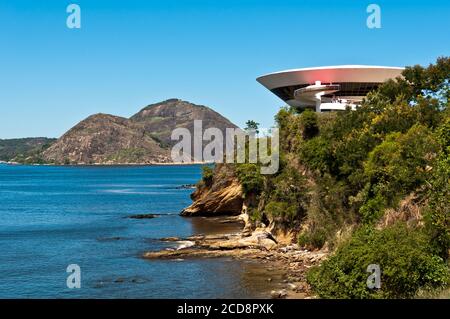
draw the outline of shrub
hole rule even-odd
[[[339,177],[348,178],[351,180],[355,180],[354,176],[359,174],[365,160],[366,160],[369,153],[381,140],[366,130],[356,130],[339,139],[336,139],[335,143],[334,156],[336,159],[334,170]]]
[[[280,149],[282,155],[285,152],[295,152],[298,148],[301,143],[302,139],[302,132],[300,120],[300,116],[292,109],[282,108],[275,117],[275,120],[279,129],[279,133]]]
[[[429,246],[429,239],[421,229],[409,229],[403,224],[399,223],[383,230],[376,230],[368,227],[364,227],[357,231],[350,240],[339,247],[334,255],[317,267],[312,268],[307,275],[307,280],[317,294],[323,298],[407,298],[412,297],[421,289],[444,287],[449,284],[450,275],[448,266],[442,258],[432,253]],[[367,286],[367,279],[369,275],[366,271],[369,264],[379,264],[381,271],[381,289],[370,290]]]
[[[304,140],[310,139],[316,136],[319,132],[318,120],[317,113],[309,109],[305,109],[307,110],[303,111],[300,117],[300,122],[302,129],[302,135]]]
[[[282,222],[292,222],[295,218],[297,214],[297,208],[295,204],[292,204],[285,202],[272,201],[267,204],[265,208],[265,212],[269,215]]]
[[[436,136],[441,148],[437,161],[433,170],[433,175],[430,182],[430,186],[428,191],[429,203],[425,217],[427,228],[432,238],[432,244],[438,254],[444,258],[448,258],[450,246],[450,208],[449,204],[450,198],[450,189],[449,185],[450,181],[450,118],[447,118],[437,132]]]
[[[384,208],[395,206],[399,198],[415,190],[422,185],[430,174],[427,170],[427,166],[431,167],[432,161],[436,154],[438,149],[435,141],[429,129],[421,125],[416,124],[404,134],[397,132],[389,134],[383,142],[375,147],[369,155],[364,167],[364,173],[367,177],[368,181],[365,192],[366,201],[360,211],[367,221],[375,220]]]
[[[276,217],[281,222],[285,222],[290,224],[295,220],[299,221],[304,216],[306,208],[307,198],[305,177],[300,174],[298,170],[290,165],[286,165],[280,174],[268,177],[265,186],[263,196],[263,202],[267,203],[264,209],[268,216]]]
[[[263,188],[264,181],[263,177],[260,172],[260,167],[255,164],[251,164],[245,163],[247,164],[238,164],[236,170],[237,176],[242,187],[244,195],[254,194],[255,195],[259,195]]]
[[[330,149],[330,144],[328,140],[322,136],[318,136],[309,140],[302,144],[300,151],[300,158],[302,162],[311,169],[319,171],[321,173],[329,172],[333,162],[333,158]]]
[[[213,169],[209,166],[206,165],[202,167],[202,179],[203,183],[207,186],[211,186],[213,179],[214,173]]]
[[[254,222],[258,221],[262,221],[263,219],[263,214],[257,209],[253,207],[249,207],[247,212],[251,221]]]
[[[306,211],[306,217],[303,221],[304,226],[302,231],[299,235],[298,240],[299,245],[304,246],[310,249],[321,248],[326,242],[329,248],[333,247],[335,243],[336,235],[345,225],[353,223],[355,214],[345,206],[346,188],[342,182],[337,182],[329,175],[325,175],[317,179],[317,183],[309,188],[309,204]]]
[[[328,235],[327,231],[323,228],[315,228],[314,230],[310,230],[306,232],[300,233],[298,236],[298,244],[303,247],[306,247],[314,249],[315,248],[319,248],[323,247],[328,237]]]

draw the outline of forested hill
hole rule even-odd
[[[30,157],[40,153],[54,142],[57,139],[41,137],[36,138],[30,138],[8,139],[0,139],[0,161],[10,161],[14,159],[19,160]]]

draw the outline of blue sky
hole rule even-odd
[[[357,0],[341,1],[188,0],[128,1],[98,0],[34,0],[10,1],[0,0],[0,138],[39,136],[57,137],[88,115],[101,112],[128,117],[146,105],[170,98],[179,98],[211,107],[242,127],[247,119],[254,119],[265,127],[273,126],[273,116],[283,103],[258,83],[256,77],[269,72],[302,67],[345,64],[361,64],[399,66],[418,64],[427,65],[439,56],[450,55],[450,1],[361,1]],[[381,6],[382,29],[368,29],[366,25],[366,8],[371,2]],[[81,6],[81,29],[67,29],[66,24],[66,8],[71,2]]]

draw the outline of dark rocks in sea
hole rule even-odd
[[[173,242],[179,241],[183,240],[178,237],[165,237],[158,240],[161,240],[159,241],[168,242]]]
[[[158,214],[135,214],[137,215],[132,215],[128,216],[128,218],[135,219],[150,219],[155,218],[159,216]]]
[[[124,240],[128,238],[122,237],[117,236],[115,237],[101,237],[96,239],[100,242],[104,242],[113,241]]]
[[[132,277],[119,277],[114,279],[112,278],[104,279],[97,281],[93,287],[94,288],[102,288],[116,284],[143,284],[149,282],[150,280],[146,278],[138,276],[134,276]]]

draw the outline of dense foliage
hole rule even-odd
[[[202,166],[202,182],[207,186],[211,185],[213,180],[214,175],[214,171],[213,170],[210,166],[206,165],[204,166]]]
[[[256,164],[245,163],[237,166],[236,171],[238,177],[244,193],[244,195],[249,194],[254,194],[259,195],[263,188],[263,178],[260,172],[259,166]]]
[[[258,215],[297,231],[299,244],[312,249],[325,246],[334,251],[331,257],[318,268],[311,271],[309,278],[311,285],[321,297],[355,298],[411,297],[421,289],[448,285],[448,254],[450,247],[450,112],[448,108],[450,85],[450,58],[439,58],[436,63],[426,68],[419,66],[405,68],[402,78],[387,82],[369,94],[357,110],[317,114],[308,110],[301,113],[291,108],[282,108],[275,118],[280,129],[280,169],[277,174],[263,177],[254,175],[248,165],[239,175],[245,182],[245,192],[256,194]],[[382,271],[382,289],[370,291],[366,286],[366,265],[379,263]]]
[[[367,227],[363,227],[354,234],[350,241],[338,249],[321,267],[315,268],[308,273],[308,280],[312,286],[318,293],[320,297],[327,298],[396,298],[413,297],[419,289],[427,289],[443,287],[449,281],[449,269],[440,257],[433,254],[432,250],[428,245],[428,238],[421,230],[409,229],[403,222],[380,231]],[[368,276],[367,267],[372,264],[379,264],[382,274],[381,289],[368,289],[366,284]]]

